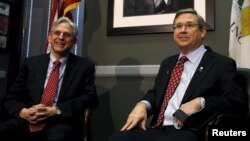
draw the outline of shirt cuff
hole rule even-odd
[[[202,96],[200,99],[200,102],[201,106],[200,111],[204,109],[205,107],[205,100]]]
[[[150,103],[148,101],[144,100],[141,100],[143,101],[139,101],[145,104],[147,108],[147,111],[150,111],[152,107]]]

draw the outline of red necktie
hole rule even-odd
[[[53,102],[55,98],[58,86],[59,76],[59,69],[61,64],[58,60],[53,63],[53,67],[54,67],[50,73],[50,75],[46,86],[43,93],[40,103],[45,105],[48,106],[52,106]],[[30,124],[29,127],[30,132],[36,132],[40,131],[45,127],[45,123],[40,123],[36,124]]]
[[[184,68],[184,63],[189,59],[185,56],[182,56],[179,60],[177,64],[175,66],[171,74],[169,82],[167,88],[164,98],[159,115],[158,114],[158,118],[156,124],[152,127],[154,128],[160,126],[163,122],[164,118],[164,114],[169,101],[174,93],[180,81],[182,73]]]

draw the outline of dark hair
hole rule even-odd
[[[176,12],[176,14],[174,18],[173,25],[175,25],[176,21],[177,18],[182,14],[189,13],[195,15],[197,18],[198,27],[201,29],[202,28],[206,28],[206,23],[203,17],[197,13],[197,11],[191,8],[186,8],[188,9],[182,9]]]

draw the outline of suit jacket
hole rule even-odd
[[[54,119],[53,117],[47,121],[53,120],[53,123],[61,122],[67,122],[70,124],[78,126],[82,126],[82,118],[84,109],[89,108],[94,108],[97,106],[98,102],[94,80],[95,80],[94,76],[95,70],[94,64],[89,60],[85,58],[81,58],[73,54],[69,54],[63,80],[59,94],[57,105],[62,112],[61,116]],[[40,103],[41,96],[43,92],[48,66],[50,58],[48,54],[44,54],[46,55],[42,55],[25,59],[22,66],[20,71],[9,92],[6,96],[5,105],[10,115],[14,116],[23,108],[28,108],[36,104]]]
[[[181,104],[188,102],[197,97],[203,97],[205,100],[205,108],[201,111],[196,113],[189,116],[184,124],[184,128],[188,128],[194,130],[198,130],[205,125],[209,117],[217,113],[236,113],[242,111],[246,111],[247,109],[246,103],[244,101],[244,95],[241,87],[239,87],[235,81],[237,75],[236,70],[236,65],[235,61],[227,57],[218,54],[214,52],[208,47],[206,47],[207,49],[191,80],[182,100]],[[165,59],[161,64],[160,68],[155,80],[155,84],[153,88],[144,96],[142,100],[146,100],[150,102],[152,106],[152,111],[149,111],[149,116],[153,114],[153,118],[151,123],[153,126],[157,119],[159,113],[166,89],[167,84],[168,84],[171,72],[176,63],[178,59],[179,54]]]
[[[194,8],[194,1],[192,0],[169,0],[167,5],[163,0],[162,0],[161,4],[157,7],[155,7],[154,2],[154,0],[124,0],[124,16],[133,16],[150,15],[157,14],[170,13],[174,13],[179,10],[181,9],[188,8]]]
[[[153,0],[124,0],[124,16],[136,16],[143,15],[154,14],[154,5]]]
[[[168,4],[166,4],[166,3],[162,1],[162,2],[159,7],[155,7],[155,8],[154,12],[157,13],[174,13],[179,10],[187,8],[194,8],[194,0],[169,0]]]

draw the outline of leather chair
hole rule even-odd
[[[248,129],[250,126],[250,69],[244,68],[239,68],[237,69],[238,73],[237,82],[242,88],[243,86],[244,93],[246,94],[246,98],[248,103],[248,113],[245,115],[215,115],[209,119],[211,120],[206,128],[206,141],[210,141],[211,131],[210,129],[213,128],[225,128],[225,127],[229,130],[233,128],[244,131],[245,130],[250,130]],[[212,141],[214,140],[213,138]],[[240,141],[242,141],[241,139]]]

